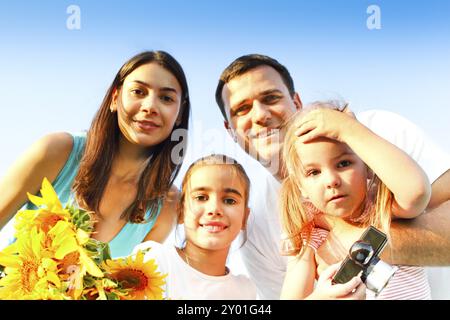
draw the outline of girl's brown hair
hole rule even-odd
[[[300,185],[302,162],[296,148],[296,143],[298,139],[295,132],[302,117],[310,111],[319,108],[331,108],[340,111],[344,111],[347,105],[337,101],[328,101],[326,102],[315,102],[293,116],[286,124],[286,134],[283,147],[283,157],[285,174],[286,178],[282,184],[280,198],[282,227],[285,234],[285,239],[289,244],[289,252],[284,253],[291,255],[301,254],[311,237],[311,233],[314,226],[313,217],[309,214],[302,196]],[[361,226],[366,227],[372,225],[389,234],[393,197],[392,193],[374,173],[368,186],[367,193],[376,190],[376,199],[375,208],[364,220],[360,222]]]
[[[180,110],[181,116],[180,124],[175,124],[172,132],[177,129],[188,129],[190,110],[189,92],[185,75],[181,66],[171,55],[163,51],[147,51],[134,56],[121,67],[108,90],[87,134],[86,146],[73,187],[76,198],[80,206],[93,211],[99,214],[99,207],[110,173],[113,160],[118,151],[119,139],[121,134],[118,124],[117,112],[109,112],[114,92],[120,89],[128,75],[140,66],[150,63],[156,63],[173,74],[180,84],[182,91]],[[152,148],[151,159],[143,171],[139,179],[136,198],[121,216],[131,222],[138,223],[144,221],[146,210],[151,210],[152,214],[156,214],[160,202],[169,190],[180,169],[184,153],[179,154],[179,159],[174,162],[171,157],[172,149],[177,145],[183,145],[179,150],[186,150],[187,139],[185,136],[181,142],[171,140],[171,134],[164,141]]]

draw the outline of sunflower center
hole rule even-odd
[[[50,229],[54,227],[58,221],[63,220],[63,218],[59,216],[54,214],[50,214],[42,220],[41,225],[41,229],[45,232],[47,233]]]
[[[22,287],[25,291],[30,292],[34,289],[34,285],[35,285],[38,279],[37,278],[38,265],[35,261],[31,260],[26,260],[28,261],[23,261],[22,265],[20,269],[21,279],[20,277],[21,285]]]
[[[132,269],[124,269],[126,270],[121,270],[116,274],[115,278],[120,282],[121,282],[124,288],[129,289],[131,288],[135,290],[143,290],[147,287],[148,281],[148,279],[144,272],[140,270]]]

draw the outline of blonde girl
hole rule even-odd
[[[291,257],[282,291],[282,298],[294,299],[313,298],[336,298],[333,294],[333,286],[330,282],[325,285],[318,285],[312,294],[316,272],[315,251],[328,235],[325,229],[316,228],[315,220],[331,227],[337,223],[350,224],[365,227],[372,225],[389,234],[390,219],[401,218],[414,218],[423,212],[430,200],[431,186],[423,170],[403,151],[375,134],[359,122],[349,113],[339,111],[335,102],[318,102],[296,115],[288,122],[283,152],[286,174],[281,193],[282,221]],[[425,271],[419,267],[400,266],[399,270],[378,298],[383,299],[430,299],[430,293]],[[368,298],[374,297],[368,292]]]
[[[151,248],[146,254],[145,259],[155,259],[158,265],[159,271],[167,275],[165,289],[165,298],[176,299],[256,299],[256,288],[247,277],[240,275],[233,275],[226,265],[227,258],[232,243],[245,228],[249,212],[248,203],[250,183],[249,179],[241,165],[234,160],[224,155],[211,155],[195,161],[187,171],[182,183],[181,198],[179,204],[179,223],[184,224],[185,242],[181,248],[160,244],[150,241],[137,246],[135,250]]]

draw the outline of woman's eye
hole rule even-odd
[[[133,95],[137,95],[142,96],[144,93],[144,91],[140,89],[132,89],[131,92]]]
[[[347,167],[351,165],[351,161],[347,160],[342,160],[344,161],[340,161],[337,166],[338,168],[342,168]]]
[[[169,103],[176,101],[172,98],[172,97],[164,95],[159,98],[164,102]]]
[[[230,198],[226,198],[225,200],[224,198],[224,203],[228,205],[232,205],[237,203],[238,202],[234,199]]]

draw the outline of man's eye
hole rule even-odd
[[[278,102],[282,97],[278,95],[268,95],[266,96],[262,99],[262,102],[265,104],[272,104]]]
[[[352,164],[351,161],[347,160],[342,160],[344,161],[340,161],[337,166],[338,168],[342,168],[350,166]]]
[[[238,202],[234,199],[230,198],[226,198],[225,200],[224,198],[224,203],[228,205],[232,205],[237,203]]]
[[[234,110],[233,114],[239,116],[245,115],[251,108],[251,106],[247,105],[243,105]]]

